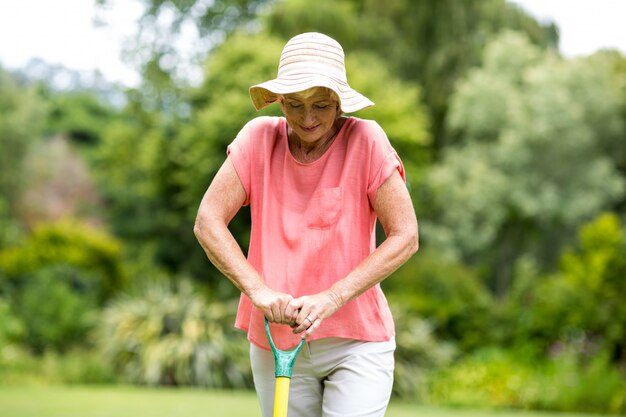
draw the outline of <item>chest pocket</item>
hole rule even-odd
[[[326,229],[336,224],[341,214],[342,200],[342,187],[330,188],[320,189],[315,192],[305,213],[307,224],[309,228],[318,229]]]

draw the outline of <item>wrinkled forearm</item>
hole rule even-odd
[[[253,293],[265,285],[258,273],[246,259],[241,249],[224,222],[217,219],[211,219],[210,217],[199,215],[196,220],[194,231],[195,235],[210,261],[241,291],[248,296],[251,297]]]
[[[380,246],[343,279],[337,282],[329,289],[330,295],[341,306],[360,295],[386,278],[408,260],[418,249],[418,241],[417,228],[414,232],[410,231],[403,234],[393,235],[389,236]]]

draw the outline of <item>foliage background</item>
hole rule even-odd
[[[426,404],[626,413],[626,309],[621,301],[626,291],[626,58],[617,51],[600,51],[590,56],[568,59],[558,53],[558,27],[541,23],[505,0],[452,1],[360,0],[277,1],[263,0],[145,0],[145,12],[128,55],[143,75],[140,87],[127,89],[77,85],[61,90],[54,82],[55,67],[38,78],[0,68],[0,383],[121,383],[229,388],[252,388],[245,337],[231,328],[238,292],[211,266],[192,234],[195,213],[203,193],[225,157],[225,149],[246,121],[260,114],[279,115],[276,106],[255,113],[247,94],[248,85],[274,77],[281,48],[289,37],[308,30],[328,33],[344,46],[350,83],[378,104],[354,116],[378,120],[403,159],[420,227],[421,251],[382,285],[395,311],[398,343],[395,396]],[[185,24],[194,25],[202,37],[195,61],[186,61],[173,46]],[[244,251],[248,245],[249,213],[244,208],[229,225]],[[203,78],[192,85],[182,70],[188,65],[202,67]]]

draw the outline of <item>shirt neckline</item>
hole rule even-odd
[[[296,159],[291,152],[289,148],[288,130],[288,126],[285,117],[281,117],[281,121],[282,125],[280,129],[280,134],[283,141],[283,145],[287,154],[289,159],[294,163],[298,165],[303,166],[309,167],[321,162],[328,157],[328,156],[342,137],[347,124],[350,123],[352,118],[348,116],[343,116],[345,120],[339,131],[337,133],[335,138],[331,144],[325,152],[317,159],[313,161],[309,162],[301,162]]]

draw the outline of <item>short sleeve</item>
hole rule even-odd
[[[394,170],[398,170],[403,180],[406,181],[404,166],[399,156],[390,143],[383,129],[376,122],[370,122],[368,135],[372,141],[370,153],[370,167],[368,181],[368,189],[367,193],[370,204],[373,206],[378,188],[390,177]]]
[[[227,148],[227,155],[231,160],[246,192],[246,200],[243,205],[248,205],[255,197],[255,191],[259,185],[259,178],[263,176],[264,169],[264,165],[269,158],[268,154],[273,148],[273,144],[276,139],[278,128],[280,124],[280,117],[260,116],[249,121],[241,130],[236,137]]]
[[[243,205],[248,205],[250,201],[252,166],[252,157],[254,150],[254,121],[251,121],[242,128],[235,138],[227,148],[227,154],[233,164],[239,178],[246,192],[246,200]]]

